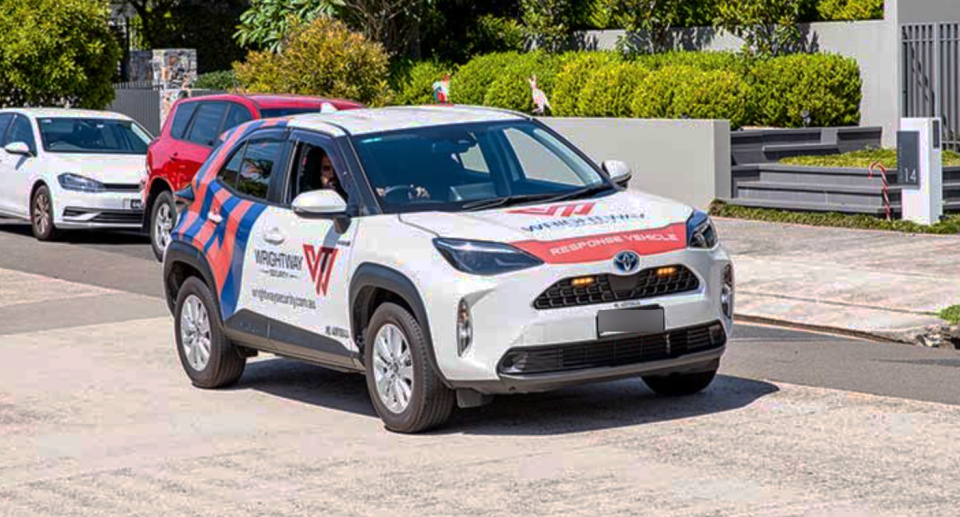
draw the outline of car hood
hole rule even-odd
[[[107,184],[138,184],[146,175],[146,157],[142,155],[92,154],[60,154],[48,153],[46,161],[48,165],[48,170],[54,171],[57,175],[64,173],[72,173],[87,177]]]
[[[533,204],[486,211],[453,213],[441,212],[403,214],[399,217],[406,223],[434,233],[441,237],[509,243],[526,251],[549,263],[574,263],[609,259],[620,251],[630,250],[642,255],[655,254],[686,247],[686,222],[693,210],[688,206],[659,197],[630,191],[623,191],[609,196],[547,204]]]

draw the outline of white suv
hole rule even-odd
[[[524,115],[470,107],[423,107],[362,110],[246,123],[227,134],[188,188],[177,194],[182,212],[165,255],[164,274],[168,303],[174,315],[177,348],[184,369],[195,386],[214,389],[239,380],[247,358],[263,352],[365,374],[372,402],[388,429],[410,433],[437,426],[447,419],[456,403],[465,408],[488,402],[492,395],[547,390],[573,384],[639,376],[660,395],[699,393],[714,379],[733,322],[733,268],[707,215],[678,203],[623,189],[630,170],[618,161],[598,166],[551,129]]]
[[[111,112],[47,108],[0,110],[0,211],[0,215],[30,220],[35,238],[42,240],[53,240],[62,229],[117,228],[141,229],[143,216],[142,191],[146,175],[146,151],[151,137],[148,132],[127,117]]]

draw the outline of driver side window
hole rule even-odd
[[[335,191],[349,203],[349,196],[344,180],[342,163],[338,155],[329,151],[326,147],[312,143],[300,143],[297,148],[294,165],[291,169],[290,194],[289,199],[291,201],[301,194],[307,192],[324,189],[329,189]]]
[[[32,126],[29,120],[22,115],[16,115],[11,126],[7,134],[6,143],[20,142],[24,142],[32,153],[36,154],[37,150]]]

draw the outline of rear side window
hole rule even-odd
[[[244,145],[237,149],[229,161],[221,170],[218,175],[219,180],[226,185],[232,188],[236,187],[238,175],[243,158],[246,145]]]
[[[248,109],[238,104],[231,104],[221,133],[233,128],[245,122],[252,120],[252,117]]]
[[[6,138],[7,143],[18,142],[22,142],[26,143],[31,152],[37,154],[36,142],[31,123],[27,118],[21,115],[17,115],[14,119]]]
[[[200,103],[194,102],[181,104],[177,107],[171,127],[171,135],[173,138],[181,140],[185,138],[185,134],[191,118]]]
[[[238,182],[236,187],[238,192],[255,198],[266,199],[268,193],[269,181],[280,159],[283,146],[283,141],[272,140],[256,140],[248,143],[240,166]]]
[[[195,143],[206,146],[212,146],[215,141],[221,132],[221,127],[228,104],[221,102],[212,102],[210,103],[204,103],[198,108],[189,133],[188,140]]]

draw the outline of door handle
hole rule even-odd
[[[264,240],[268,243],[274,245],[280,245],[285,241],[285,237],[278,228],[271,228],[264,236]]]
[[[212,211],[208,212],[208,219],[213,222],[217,224],[218,224],[222,223],[223,219],[221,214],[218,212],[217,212]]]

